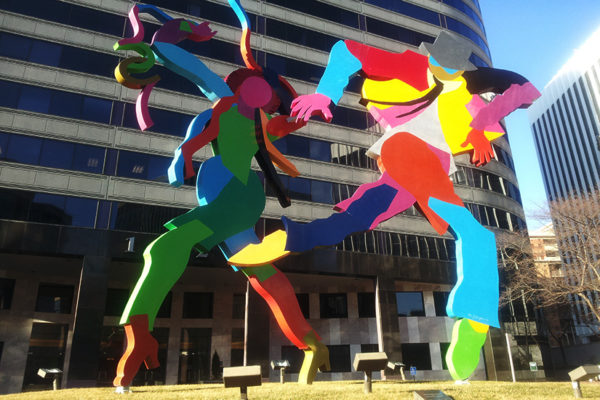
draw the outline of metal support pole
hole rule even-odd
[[[57,375],[56,374],[53,380],[53,390],[58,390],[58,384],[59,376]]]
[[[581,390],[580,382],[578,381],[572,381],[572,385],[574,392],[575,399],[576,398],[583,398]]]
[[[280,383],[283,384],[285,383],[285,367],[281,367],[283,368],[280,368]]]
[[[367,394],[372,393],[372,371],[364,371],[364,393]]]
[[[512,355],[510,344],[510,340],[509,333],[506,333],[505,336],[506,338],[507,348],[509,359],[510,366],[511,370],[512,378],[513,383],[517,382],[516,381],[515,373]]]
[[[247,366],[247,351],[248,333],[249,311],[249,294],[250,284],[248,280],[247,282],[245,298],[245,304],[244,327],[244,343],[243,362],[243,366]]]
[[[242,400],[246,400],[248,399],[247,392],[247,388],[246,386],[242,386],[241,388],[240,386],[240,399]]]

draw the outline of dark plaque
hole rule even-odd
[[[419,391],[414,391],[414,399],[417,400],[451,400],[452,398],[444,394],[442,391],[438,390],[421,390]]]

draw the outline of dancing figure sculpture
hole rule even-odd
[[[453,155],[472,151],[471,162],[477,166],[483,166],[494,156],[490,141],[505,133],[499,121],[515,109],[529,106],[540,94],[525,78],[513,72],[490,68],[477,68],[468,60],[472,51],[453,34],[443,30],[433,44],[423,43],[420,48],[425,55],[408,50],[402,53],[391,53],[350,40],[340,41],[333,46],[326,69],[314,94],[300,96],[292,103],[292,115],[305,122],[317,111],[331,119],[330,105],[338,103],[351,76],[358,72],[364,79],[361,102],[385,132],[368,150],[367,155],[376,160],[382,175],[376,182],[361,185],[352,197],[337,204],[334,209],[341,211],[326,218],[302,225],[283,217],[285,230],[268,235],[260,245],[251,244],[228,261],[240,266],[274,261],[292,252],[306,251],[316,246],[333,245],[352,233],[373,229],[379,224],[415,204],[438,234],[443,235],[449,230],[456,240],[457,282],[450,293],[447,306],[447,315],[456,319],[446,359],[451,375],[456,379],[466,379],[476,368],[489,326],[499,327],[498,314],[499,291],[495,239],[494,234],[479,224],[456,194],[449,175],[456,171]],[[478,95],[487,92],[499,94],[488,104]]]
[[[211,144],[214,156],[203,162],[197,175],[197,207],[165,224],[168,230],[147,246],[144,252],[145,264],[141,275],[127,303],[120,323],[125,325],[127,348],[119,362],[114,383],[118,392],[125,392],[143,361],[148,369],[158,367],[157,343],[151,334],[158,310],[168,292],[185,270],[192,247],[203,253],[217,246],[227,258],[248,244],[259,242],[253,230],[266,204],[263,183],[250,167],[255,156],[267,182],[273,186],[283,207],[289,205],[272,163],[291,176],[298,176],[298,170],[270,143],[305,125],[304,121],[288,120],[290,104],[296,93],[286,80],[273,71],[261,67],[254,60],[249,48],[250,32],[247,16],[237,0],[230,0],[230,4],[241,22],[244,30],[240,47],[247,67],[234,71],[223,80],[207,68],[197,57],[176,45],[184,39],[199,41],[210,39],[214,34],[206,23],[198,24],[188,20],[173,18],[154,6],[139,4],[131,9],[129,17],[134,30],[134,37],[121,40],[114,47],[118,50],[135,50],[141,56],[124,59],[116,68],[115,76],[124,86],[142,89],[136,103],[138,122],[143,131],[153,124],[147,106],[150,91],[160,78],[158,74],[146,79],[133,78],[132,73],[148,71],[157,57],[168,69],[192,81],[215,105],[197,116],[190,123],[185,138],[177,150],[168,171],[169,182],[176,187],[195,174],[191,156],[203,146]],[[267,302],[284,334],[292,343],[306,353],[299,376],[299,382],[311,384],[318,369],[329,369],[329,352],[303,316],[292,286],[283,273],[269,262],[259,266],[239,268],[253,287]],[[141,12],[149,13],[164,24],[154,35],[150,46],[142,42],[144,30],[139,18]],[[278,111],[280,116],[271,116]]]

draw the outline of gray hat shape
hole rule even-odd
[[[470,47],[459,40],[457,36],[447,31],[441,31],[433,44],[424,42],[420,46],[420,51],[426,51],[441,65],[448,68],[465,71],[478,69],[468,60],[472,52]]]

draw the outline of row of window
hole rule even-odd
[[[367,17],[354,12],[314,0],[307,0],[300,2],[292,0],[268,0],[268,2],[321,18],[380,35],[418,46],[423,41],[428,41],[429,36],[415,32],[411,35],[407,34],[408,29]],[[365,2],[438,26],[447,28],[471,39],[489,56],[489,50],[484,40],[473,30],[461,22],[433,11],[402,0],[365,0]],[[470,17],[475,14],[474,21],[482,27],[480,19],[467,5],[459,6],[458,0],[448,4],[462,11]]]
[[[135,129],[139,129],[136,118],[135,105],[81,94],[8,81],[0,80],[0,91],[4,92],[0,100],[0,106],[83,120]],[[178,136],[184,136],[188,126],[194,116],[150,107],[150,114],[154,122],[149,131]],[[361,130],[367,129],[372,121],[366,112],[339,106],[337,106],[334,112],[333,124]]]
[[[483,170],[461,166],[457,166],[458,171],[451,175],[451,178],[454,184],[468,186],[496,192],[509,197],[521,204],[521,198],[519,189],[513,183],[502,177]]]
[[[73,285],[65,285],[41,283],[38,288],[35,311],[62,314],[71,314],[73,305],[75,289]],[[213,319],[214,297],[213,292],[184,292],[182,315],[183,319]],[[321,293],[319,296],[320,314],[319,318],[348,318],[348,302],[346,293]],[[397,316],[425,316],[425,311],[422,292],[396,292]],[[104,316],[121,316],[131,293],[129,289],[108,288],[107,292]],[[371,292],[357,292],[359,318],[375,318],[375,294]],[[0,310],[11,309],[16,279],[0,278]],[[232,319],[243,319],[245,307],[245,294],[233,294]],[[436,316],[447,316],[445,309],[449,292],[433,292]],[[171,318],[172,292],[168,292],[157,314],[157,318]],[[309,293],[297,293],[297,298],[304,317],[310,319]]]
[[[164,182],[168,182],[166,172],[171,162],[171,158],[143,153],[111,149],[56,140],[0,132],[0,159],[20,163],[109,175]],[[290,135],[275,142],[276,147],[284,154],[347,165],[372,169],[376,169],[375,163],[367,156],[364,148],[293,135]],[[281,175],[282,181],[289,190],[291,198],[298,200],[306,200],[330,204],[334,204],[350,196],[339,192],[352,194],[357,186],[339,184],[303,178],[291,178]],[[458,165],[458,171],[451,176],[453,183],[493,191],[510,197],[520,203],[521,199],[519,189],[506,179],[488,172]],[[186,180],[187,185],[194,185],[194,178]],[[268,186],[267,195],[276,196]],[[195,170],[199,168],[200,163],[194,162]]]
[[[131,33],[125,17],[85,7],[53,0],[35,1],[36,5],[28,3],[28,7],[16,0],[10,0],[2,4],[2,8],[14,12],[95,31],[121,36],[124,29],[126,36]],[[408,29],[373,19],[369,21],[356,13],[312,0],[300,2],[284,0],[270,0],[274,3],[309,14],[328,19],[417,46],[423,41],[433,41],[433,37],[408,30]],[[470,38],[476,43],[489,55],[489,51],[485,42],[480,36],[463,23],[430,10],[399,0],[366,0],[369,2],[433,24],[447,28]],[[201,5],[159,0],[152,0],[152,4],[237,27],[239,23],[229,7],[207,2]],[[273,21],[250,13],[249,17],[254,21],[255,30],[264,34],[285,39],[290,35],[292,39],[301,39],[298,43],[306,45],[316,44],[320,50],[330,50],[322,47],[331,42],[326,35],[315,33],[297,35],[293,25],[283,26],[274,22],[274,28],[269,28],[269,23]],[[222,53],[232,62],[241,64],[240,51],[227,51]],[[153,33],[158,25],[145,23],[148,27],[144,39],[149,42]],[[211,39],[211,46],[204,46],[206,51],[214,52],[213,45],[215,41]],[[308,38],[306,42],[301,41],[304,37]]]
[[[339,250],[375,254],[434,259],[446,261],[455,261],[455,246],[453,240],[424,236],[374,230],[348,236],[335,247]],[[464,204],[474,216],[482,225],[512,231],[525,231],[527,226],[521,218],[507,211],[493,207],[470,203]],[[406,214],[411,213],[414,208],[407,210]]]
[[[484,34],[486,33],[484,25],[479,16],[471,7],[466,4],[461,0],[442,0],[443,3],[448,5],[462,12],[472,19],[478,26]]]

